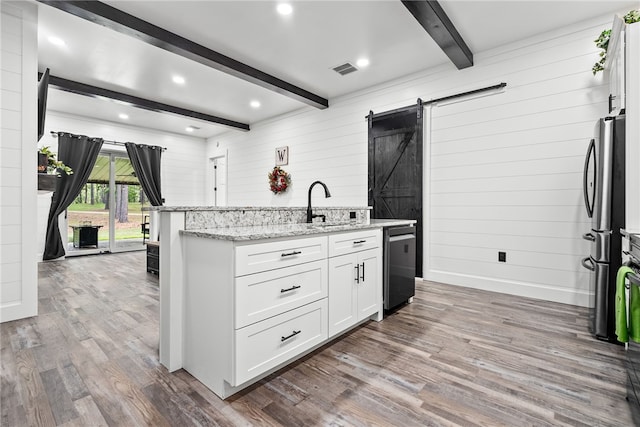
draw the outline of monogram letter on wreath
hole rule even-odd
[[[268,175],[270,189],[273,193],[278,194],[286,191],[288,187],[291,183],[291,176],[277,165]]]

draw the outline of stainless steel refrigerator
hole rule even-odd
[[[591,219],[590,231],[584,234],[583,238],[591,242],[590,256],[583,258],[582,265],[590,271],[590,290],[593,295],[590,302],[590,330],[598,339],[616,341],[615,332],[615,279],[617,271],[621,264],[621,238],[620,229],[625,227],[625,115],[619,115],[598,120],[595,128],[594,137],[590,142],[584,164],[583,180],[584,200],[588,215]]]

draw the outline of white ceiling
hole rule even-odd
[[[294,12],[287,17],[276,14],[276,1],[237,1],[109,1],[105,3],[286,81],[328,99],[330,107],[333,98],[441,64],[449,64],[452,73],[457,70],[399,0],[325,1],[292,1]],[[245,123],[251,124],[301,108],[314,108],[293,99],[239,79],[46,5],[39,3],[39,70],[50,68],[51,75]],[[441,0],[441,5],[474,54],[586,19],[640,7],[639,1],[463,1]],[[93,98],[56,90],[49,90],[48,109],[204,138],[228,131],[225,127],[181,116],[144,110],[103,99]],[[346,62],[354,63],[361,57],[368,57],[371,65],[347,76],[341,76],[331,69]],[[65,40],[65,46],[55,46],[47,40],[51,35]],[[172,75],[184,76],[186,83],[181,86],[172,82]],[[259,100],[262,106],[255,110],[249,104],[251,100]],[[201,128],[191,134],[184,129],[190,125]],[[128,113],[128,120],[117,118],[120,113]]]

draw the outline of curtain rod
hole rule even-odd
[[[115,141],[111,140],[103,140],[103,143],[105,143],[110,145],[125,146],[124,142]],[[57,137],[59,132],[50,131],[51,135]],[[159,146],[156,147],[160,148],[163,152],[167,150],[167,148]],[[139,145],[149,145],[147,144],[136,144]],[[60,132],[60,133],[64,133],[63,132]],[[68,132],[64,132],[65,133],[67,133]]]

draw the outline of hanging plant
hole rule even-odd
[[[278,166],[276,166],[268,175],[270,189],[274,194],[278,194],[286,191],[288,187],[291,183],[291,176],[285,171]]]
[[[607,29],[602,31],[599,37],[595,40],[596,46],[602,50],[599,52],[600,60],[593,65],[592,69],[593,75],[595,75],[600,71],[604,71],[604,65],[606,61],[606,55],[611,34],[611,29]],[[628,24],[640,22],[640,10],[630,10],[623,18],[625,23]]]

